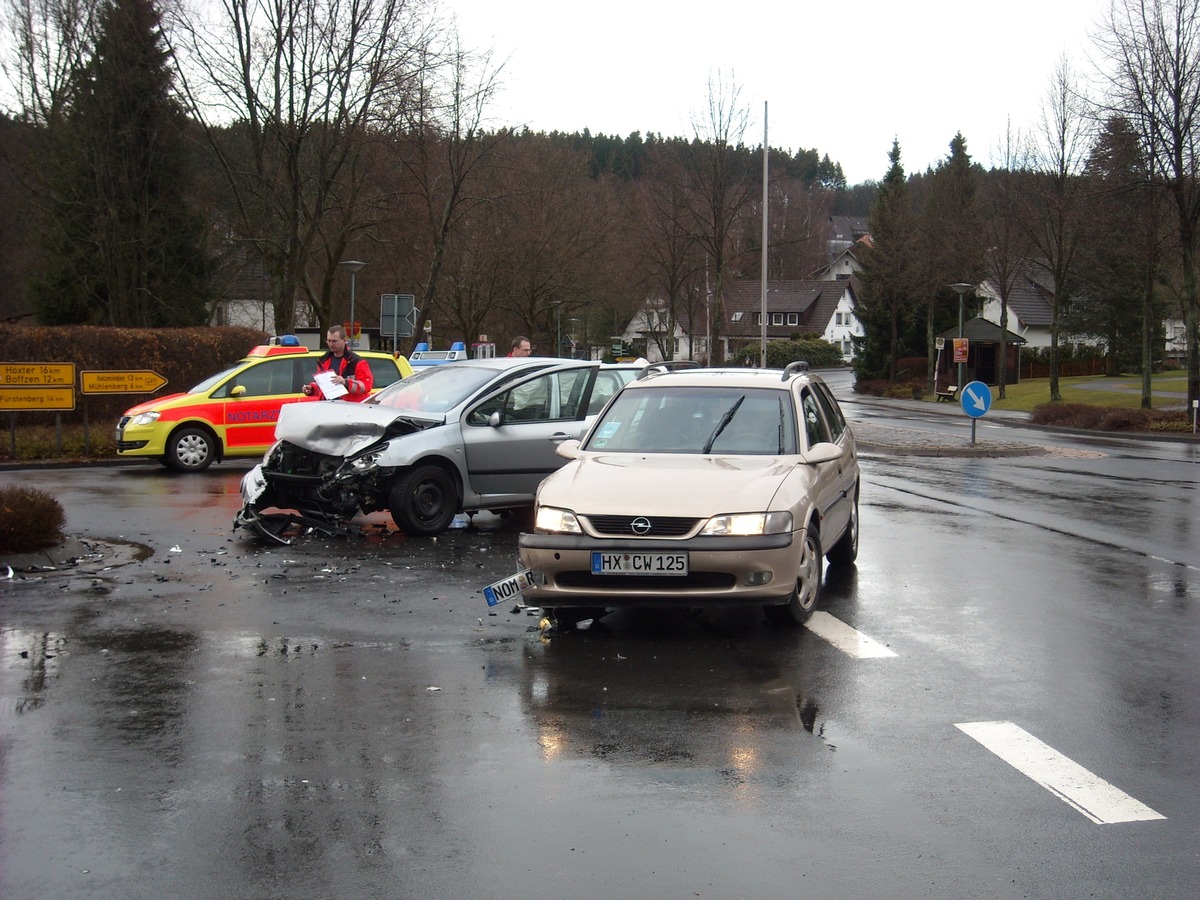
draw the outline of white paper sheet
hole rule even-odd
[[[344,385],[335,384],[332,379],[335,377],[335,373],[330,371],[317,372],[314,379],[325,399],[334,399],[346,395],[348,392]]]

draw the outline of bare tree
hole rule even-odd
[[[485,171],[510,133],[506,130],[488,131],[485,126],[488,107],[496,91],[500,68],[493,67],[489,53],[473,54],[464,50],[454,34],[443,65],[422,65],[416,79],[419,101],[407,104],[397,117],[401,124],[395,136],[396,157],[414,192],[422,226],[419,241],[426,264],[419,305],[431,311],[436,305],[448,247],[454,232],[476,207],[496,200],[486,192],[490,184]]]
[[[749,123],[749,109],[741,103],[741,87],[718,73],[709,79],[706,113],[692,121],[696,139],[690,144],[680,144],[689,184],[689,202],[695,235],[707,257],[707,266],[712,275],[709,320],[711,342],[706,350],[711,363],[720,344],[724,317],[723,286],[729,264],[738,216],[755,195],[755,188],[748,154],[738,152]]]
[[[1200,126],[1200,0],[1113,0],[1104,31],[1096,40],[1108,69],[1108,102],[1113,110],[1125,114],[1139,135],[1151,171],[1159,175],[1173,206],[1181,262],[1182,306],[1188,345],[1187,379],[1189,407],[1200,400],[1200,293],[1197,282],[1197,245],[1200,240],[1200,148],[1196,145]]]
[[[691,343],[695,346],[696,330],[700,325],[703,297],[704,254],[695,235],[684,175],[677,152],[660,143],[650,154],[645,175],[633,188],[631,224],[639,238],[639,262],[646,273],[646,292],[662,303],[662,328],[657,330],[665,337],[658,341],[662,359],[672,359],[675,347],[670,342],[677,324],[682,323]],[[650,303],[647,308],[648,314],[656,304]]]
[[[3,11],[4,25],[14,52],[0,61],[0,70],[7,76],[17,103],[16,118],[44,126],[63,115],[69,95],[73,73],[80,70],[87,60],[95,35],[98,0],[5,0]]]
[[[1002,343],[997,372],[999,399],[1005,399],[1008,376],[1006,336],[1009,322],[1009,303],[1016,286],[1028,271],[1031,246],[1028,239],[1029,231],[1021,224],[1024,211],[1019,156],[1020,137],[1009,126],[995,154],[1001,164],[984,179],[981,201],[985,248],[983,258],[984,272],[999,292],[1001,339]]]
[[[405,108],[414,99],[417,74],[431,62],[428,51],[432,31],[421,0],[296,0],[268,5],[249,0],[224,0],[218,5],[199,5],[178,18],[175,27],[183,53],[184,84],[193,116],[202,123],[209,146],[226,181],[234,210],[231,230],[258,252],[273,283],[276,329],[292,327],[297,303],[307,304],[325,329],[334,319],[333,286],[338,267],[356,238],[372,227],[381,212],[383,198],[372,183],[370,162],[383,113]]]
[[[608,251],[615,215],[604,193],[587,176],[587,161],[583,155],[545,137],[527,135],[515,146],[516,154],[506,162],[500,191],[506,199],[492,225],[503,239],[494,246],[503,255],[494,262],[506,285],[498,305],[527,335],[553,335],[555,345],[562,334],[562,324],[596,301],[611,261]]]
[[[1029,239],[1037,255],[1035,262],[1051,276],[1054,283],[1050,332],[1050,400],[1062,400],[1059,384],[1059,345],[1061,318],[1072,293],[1071,274],[1080,238],[1085,202],[1085,186],[1081,176],[1088,149],[1088,120],[1083,113],[1083,104],[1075,76],[1067,60],[1062,58],[1056,70],[1044,104],[1040,128],[1032,135],[1026,163],[1031,175],[1030,210],[1024,220]]]

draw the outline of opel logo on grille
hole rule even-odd
[[[644,517],[636,517],[630,524],[631,530],[638,535],[645,535],[651,530],[652,526],[650,520]]]

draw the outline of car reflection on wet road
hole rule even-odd
[[[3,473],[59,496],[74,534],[147,546],[147,559],[0,581],[1,743],[0,896],[303,896],[608,897],[616,896],[1193,897],[1200,870],[1194,851],[1200,818],[1193,774],[1200,768],[1200,618],[1194,449],[1168,447],[1143,460],[1124,443],[1100,457],[984,460],[863,457],[862,547],[857,566],[828,581],[823,611],[891,655],[861,654],[814,631],[771,628],[757,612],[617,613],[571,634],[542,633],[537,615],[510,605],[488,609],[479,590],[515,570],[517,524],[481,515],[472,528],[414,541],[373,518],[358,542],[311,536],[290,547],[267,547],[230,534],[240,466],[179,480],[151,467]],[[1066,803],[1048,775],[1032,774],[970,734],[974,725],[1007,722],[1089,773],[1088,794]],[[1108,788],[1156,815],[1122,819],[1104,811]]]

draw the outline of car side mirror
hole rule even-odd
[[[838,445],[831,442],[821,442],[812,446],[807,453],[803,454],[803,459],[805,463],[814,465],[833,461],[842,458],[842,449]]]
[[[487,422],[492,427],[498,427],[503,424],[500,411],[494,411],[489,416]]]
[[[581,455],[580,448],[581,444],[578,439],[569,439],[563,441],[557,445],[555,451],[557,455],[566,459],[571,460],[578,459]]]
[[[230,397],[240,397],[246,394],[246,387],[243,385],[235,385],[230,392]]]

